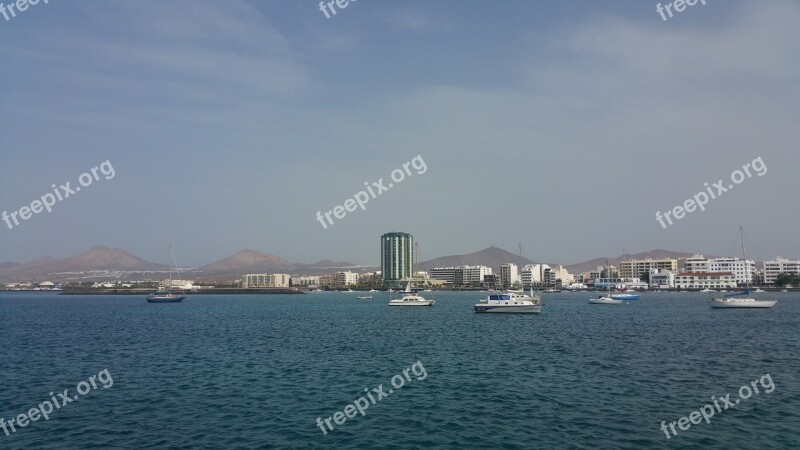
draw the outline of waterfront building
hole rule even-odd
[[[448,284],[455,284],[456,275],[457,267],[444,267],[440,268],[433,268],[429,270],[429,274],[432,279],[441,280]]]
[[[778,257],[774,260],[764,262],[763,266],[764,284],[774,284],[778,276],[783,273],[795,275],[800,275],[800,261],[796,260],[791,260],[784,258]]]
[[[517,265],[512,263],[505,263],[501,265],[500,272],[500,281],[503,287],[511,287],[515,284],[519,283],[520,279]]]
[[[347,271],[345,272],[338,272],[334,275],[336,275],[336,284],[340,286],[349,286],[358,284],[359,275],[356,273]]]
[[[492,274],[492,268],[485,266],[471,266],[466,265],[462,266],[435,268],[429,270],[429,278],[442,281],[446,283],[459,286],[464,285],[472,286],[477,285],[482,285],[485,281],[485,277]]]
[[[384,284],[388,286],[399,286],[412,277],[413,271],[413,237],[411,234],[402,232],[392,232],[381,235],[381,268]]]
[[[297,287],[309,287],[313,288],[320,285],[320,276],[301,276],[297,277],[292,277],[291,282],[292,282],[292,286]]]
[[[245,288],[279,287],[289,287],[291,282],[291,276],[287,274],[247,274],[242,276],[242,286]]]
[[[561,284],[561,286],[566,286],[572,284],[574,280],[574,276],[570,274],[566,268],[562,265],[558,265],[550,270],[553,283],[555,285]]]
[[[750,283],[753,281],[756,267],[754,260],[743,260],[739,258],[727,257],[722,257],[710,259],[706,258],[702,255],[695,255],[684,260],[683,272],[730,272],[734,274],[737,282],[741,284]]]
[[[675,280],[675,287],[679,289],[720,289],[737,288],[737,283],[736,275],[731,272],[681,272],[676,275]]]
[[[649,284],[651,288],[661,288],[666,289],[675,287],[675,272],[670,270],[662,269],[661,270],[651,269],[649,272]]]
[[[649,288],[649,284],[638,278],[602,277],[594,280],[593,285],[594,288],[602,289],[613,288],[619,285],[623,285],[630,289],[639,290],[646,290]]]
[[[521,280],[524,287],[539,286],[545,284],[545,280],[550,278],[550,266],[546,264],[531,264],[523,266],[521,273]]]
[[[670,258],[664,258],[660,259],[634,259],[620,262],[620,276],[623,278],[641,278],[652,270],[661,271],[659,270],[677,271],[678,267],[678,260]]]

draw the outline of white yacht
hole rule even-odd
[[[411,283],[409,282],[406,288],[403,292],[403,297],[399,299],[390,299],[389,306],[430,306],[434,305],[435,301],[434,299],[426,299],[422,296],[418,295],[416,291],[411,289]]]
[[[709,305],[713,308],[772,308],[777,302],[777,300],[757,300],[750,297],[749,282],[749,276],[745,278],[747,282],[744,291],[737,293],[725,295],[721,298],[712,298]],[[740,225],[740,230],[741,242],[744,260],[747,262],[744,244],[743,229]],[[725,290],[720,292],[726,292]]]
[[[588,303],[593,304],[619,304],[623,303],[623,300],[619,299],[615,299],[607,296],[601,296],[597,298],[590,298],[588,302]]]
[[[527,295],[507,291],[503,293],[489,293],[488,298],[473,306],[476,313],[530,313],[535,314],[540,313],[542,307],[539,296]]]
[[[777,302],[777,300],[757,300],[749,296],[749,289],[742,292],[721,298],[713,298],[710,302],[710,306],[713,308],[772,308]],[[737,295],[742,295],[746,297],[734,297]]]

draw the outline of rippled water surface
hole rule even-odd
[[[481,293],[433,293],[434,308],[388,308],[385,292],[370,301],[356,300],[353,293],[324,293],[295,296],[191,296],[181,304],[151,305],[140,297],[74,297],[45,294],[0,293],[0,416],[7,420],[25,412],[67,388],[74,395],[77,383],[107,368],[114,385],[92,390],[80,399],[8,436],[0,430],[0,448],[397,448],[800,448],[800,299],[792,294],[768,294],[781,302],[770,310],[712,310],[702,294],[645,293],[640,301],[617,306],[587,305],[588,294],[545,294],[542,315],[476,315],[471,308]],[[775,390],[758,394],[668,439],[659,424],[677,420],[711,402],[712,396],[738,398],[739,387],[770,373]],[[317,424],[381,384],[387,392],[392,378],[419,360],[428,376],[409,373],[410,381],[358,415],[324,435]]]

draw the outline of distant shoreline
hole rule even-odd
[[[276,294],[303,294],[303,291],[293,288],[213,288],[209,289],[202,289],[190,291],[186,291],[174,290],[173,292],[185,295],[253,295]],[[152,289],[97,289],[71,288],[60,291],[34,291],[37,292],[57,292],[61,295],[146,295],[155,291]]]

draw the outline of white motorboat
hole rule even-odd
[[[746,277],[746,286],[743,292],[725,295],[721,298],[712,298],[709,303],[712,308],[772,308],[777,302],[777,300],[757,300],[751,297],[749,288],[750,278],[749,273]],[[743,234],[743,229],[740,225],[740,235],[744,261],[747,261],[746,256]],[[724,289],[720,292],[726,292]]]
[[[615,299],[607,296],[601,296],[598,298],[590,298],[588,302],[591,304],[619,304],[623,303],[623,300],[619,299]]]
[[[370,300],[374,297],[370,296],[359,296],[355,298],[361,300]]]
[[[752,292],[758,293],[762,293],[766,292],[766,291],[760,288],[758,288]]]
[[[426,299],[422,296],[418,295],[416,291],[411,289],[411,283],[409,282],[406,288],[403,292],[403,297],[399,299],[390,299],[389,306],[430,306],[434,305],[435,301],[434,299]]]
[[[497,293],[489,294],[487,298],[474,306],[475,313],[524,313],[535,314],[540,313],[542,307],[539,296],[527,295],[507,291],[503,293]]]

